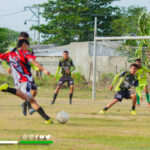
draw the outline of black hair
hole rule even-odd
[[[65,53],[69,54],[69,52],[67,51],[63,51],[63,53]]]
[[[136,61],[141,62],[142,62],[141,59],[142,58],[137,58]]]
[[[132,63],[130,66],[131,67],[129,68],[134,67],[138,69],[138,65],[136,63]]]
[[[21,37],[28,38],[29,38],[29,34],[26,32],[20,32],[19,36]]]
[[[19,40],[17,44],[17,48],[19,48],[24,44],[22,43],[27,43],[25,44],[30,45],[28,41],[24,39],[20,39],[22,40]]]

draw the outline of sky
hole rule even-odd
[[[25,6],[31,6],[34,4],[40,4],[45,2],[48,0],[0,0],[0,27],[5,27],[18,31],[25,31],[29,32],[30,36],[33,37],[34,33],[33,31],[30,31],[30,27],[34,24],[36,24],[36,22],[28,22],[27,25],[24,24],[25,20],[31,19],[29,18],[32,17],[32,13],[28,10],[29,11],[23,11]],[[128,7],[132,5],[145,6],[150,12],[150,0],[119,0],[121,1],[117,1],[112,4],[114,6],[121,6]],[[41,19],[41,23],[45,23],[44,19],[42,17]]]

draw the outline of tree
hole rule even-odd
[[[110,35],[111,31],[112,33],[111,23],[113,19],[118,18],[117,14],[121,10],[117,7],[115,7],[111,6],[112,1],[113,2],[117,0],[64,0],[48,0],[48,2],[41,5],[39,6],[44,10],[42,14],[43,18],[45,18],[47,24],[42,24],[38,27],[39,26],[33,26],[32,29],[36,29],[42,33],[44,39],[43,43],[52,43],[61,45],[71,43],[69,42],[76,41],[93,41],[94,21],[94,17],[97,16],[98,18],[98,29],[99,27],[98,34],[100,36],[104,36]]]
[[[18,37],[19,37],[19,33],[10,29],[4,28],[0,28],[0,53],[1,53],[7,50],[8,46],[10,46],[10,44],[11,44],[16,41],[17,41]]]
[[[123,7],[121,13],[119,18],[114,20],[112,23],[112,26],[113,30],[112,35],[116,35],[117,34],[120,36],[145,36],[150,35],[150,13],[147,12],[145,7],[138,7],[132,6],[126,9],[124,8]],[[141,58],[143,62],[145,65],[149,65],[149,51],[148,53],[150,46],[150,40],[127,40],[123,42],[123,44],[116,50],[119,51],[123,56],[127,56],[129,62],[134,62],[136,58]]]

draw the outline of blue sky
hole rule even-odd
[[[14,13],[14,12],[23,10],[25,6],[30,6],[34,4],[42,3],[48,1],[46,0],[0,0],[0,27],[6,27],[19,31],[28,31],[33,38],[33,31],[30,31],[30,28],[32,24],[35,24],[35,22],[28,22],[28,24],[26,25],[24,25],[24,21],[32,16],[30,12],[29,11],[21,12],[13,15],[9,15]],[[143,6],[147,7],[150,12],[150,0],[121,0],[113,3],[113,5],[128,7],[128,6],[135,5]],[[44,19],[41,18],[41,23],[44,23]],[[4,16],[4,15],[8,15],[9,16]]]

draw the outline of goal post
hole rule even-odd
[[[97,57],[97,42],[100,41],[113,41],[117,40],[115,41],[120,40],[120,41],[123,40],[150,40],[150,36],[122,36],[118,37],[120,36],[112,37],[98,37],[97,34],[97,17],[95,17],[94,30],[94,43],[93,58],[93,71],[92,86],[92,100],[95,100],[96,96],[96,79],[97,65],[96,61]]]

